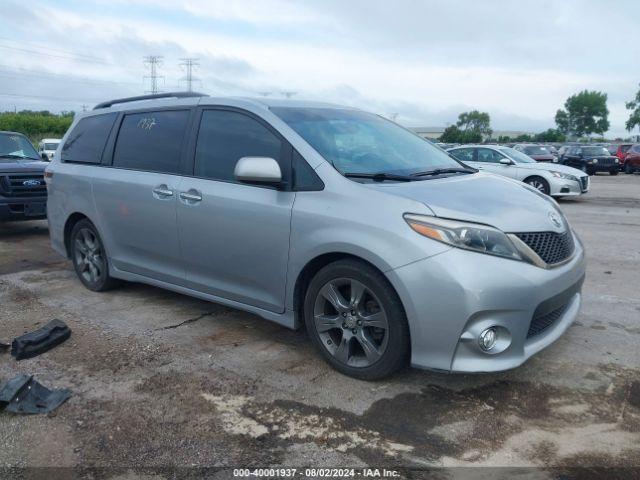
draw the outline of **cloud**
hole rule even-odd
[[[385,114],[398,113],[398,120],[406,124],[439,125],[454,121],[461,109],[478,108],[491,113],[495,129],[515,128],[534,131],[552,127],[554,114],[568,96],[587,87],[608,92],[613,134],[624,134],[625,101],[634,96],[639,78],[631,60],[640,56],[640,37],[634,24],[640,16],[640,3],[629,1],[580,0],[515,2],[504,0],[397,1],[361,0],[316,2],[312,0],[252,0],[241,2],[214,0],[69,0],[20,3],[10,1],[4,5],[0,26],[6,37],[0,36],[0,90],[32,97],[0,97],[0,108],[10,108],[16,102],[35,104],[44,100],[35,96],[52,98],[49,109],[77,109],[80,104],[120,95],[139,94],[145,91],[143,55],[162,54],[166,90],[184,87],[180,58],[199,57],[200,66],[194,74],[201,80],[195,87],[216,95],[254,95],[260,92],[296,91],[298,97],[345,103]],[[30,48],[60,56],[52,57],[8,49],[2,46]],[[100,62],[86,61],[88,56],[99,58]],[[35,77],[39,71],[47,81]]]

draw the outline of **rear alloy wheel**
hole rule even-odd
[[[81,220],[74,227],[71,234],[71,254],[75,270],[78,277],[85,286],[87,288],[93,291],[104,291],[112,288],[119,283],[109,275],[108,268],[108,260],[101,240],[94,225],[87,220]]]
[[[325,266],[312,280],[307,291],[304,308],[307,331],[322,355],[337,370],[349,376],[370,380],[382,378],[392,373],[405,364],[409,348],[409,337],[405,314],[399,298],[384,276],[368,264],[355,260],[342,260]]]
[[[524,182],[526,183],[539,191],[545,195],[549,195],[550,189],[548,182],[544,179],[540,177],[531,177]]]

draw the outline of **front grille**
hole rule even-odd
[[[589,184],[589,178],[588,176],[584,176],[583,178],[582,176],[580,180],[581,184],[581,190],[584,192],[588,190]]]
[[[515,235],[532,249],[546,264],[551,265],[559,263],[567,259],[573,254],[575,246],[571,232],[568,229],[565,233],[547,232],[517,233]]]
[[[610,166],[615,164],[615,159],[613,158],[600,158],[598,159],[597,160],[597,164],[595,165],[601,165]]]
[[[0,190],[6,197],[37,197],[46,195],[46,186],[43,174],[14,174],[0,177]]]
[[[541,333],[551,326],[562,316],[568,306],[565,304],[545,314],[541,315],[536,315],[535,313],[528,330],[527,337],[528,338],[532,337]]]

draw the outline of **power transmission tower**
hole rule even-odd
[[[193,71],[195,67],[199,66],[198,59],[196,58],[182,58],[181,61],[180,66],[184,67],[186,71],[186,76],[180,79],[186,81],[187,85],[187,91],[191,92],[193,90],[192,86],[194,81],[198,81],[198,79],[193,76]]]
[[[151,89],[145,92],[147,93],[155,94],[161,92],[158,88],[158,79],[164,79],[163,76],[158,75],[158,67],[162,65],[162,56],[153,55],[149,55],[144,57],[144,62],[149,68],[149,75],[144,76],[144,80],[149,79]]]

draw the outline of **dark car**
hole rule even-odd
[[[624,169],[625,173],[630,174],[640,172],[640,144],[633,144],[627,151],[624,165]]]
[[[513,147],[514,149],[519,151],[527,155],[537,161],[542,162],[550,162],[554,161],[556,157],[544,146],[530,144],[518,144]]]
[[[39,219],[46,217],[46,210],[47,192],[44,177],[44,171],[48,163],[42,160],[29,140],[23,134],[12,132],[0,131],[0,221]]]
[[[608,172],[612,175],[617,175],[619,171],[619,159],[609,153],[609,151],[604,146],[573,146],[564,154],[564,164],[581,170],[591,175],[597,172]]]

